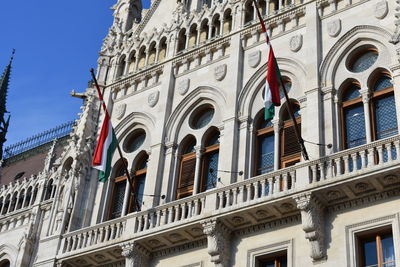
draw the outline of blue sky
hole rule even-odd
[[[9,60],[12,49],[16,49],[7,102],[7,107],[11,114],[11,119],[6,146],[17,142],[68,121],[75,120],[82,104],[81,100],[68,96],[71,90],[81,91],[85,89],[90,78],[89,68],[96,67],[98,52],[112,22],[112,12],[110,8],[118,0],[71,0],[67,1],[45,0],[13,0],[11,1],[2,1],[0,11],[0,72],[2,73]],[[148,8],[150,0],[143,0],[144,6]]]

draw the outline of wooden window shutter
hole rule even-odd
[[[284,130],[284,144],[283,157],[285,157],[296,154],[301,152],[301,148],[299,144],[295,133],[295,129],[293,125],[286,127]],[[299,122],[298,127],[299,125],[299,129],[301,128],[301,124]]]
[[[191,195],[193,190],[194,180],[195,175],[196,159],[194,152],[193,155],[187,156],[182,158],[180,173],[180,175],[177,187],[177,199],[178,199]]]

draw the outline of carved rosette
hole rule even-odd
[[[294,197],[297,204],[297,208],[301,210],[302,225],[305,235],[306,239],[309,240],[311,247],[310,257],[315,261],[321,260],[326,258],[326,250],[324,244],[324,210],[321,204],[316,197],[314,197],[311,193],[307,193]]]
[[[215,219],[211,219],[203,222],[203,231],[207,236],[208,253],[211,257],[211,262],[214,263],[215,267],[229,267],[229,255],[230,247],[229,249],[230,232],[228,228],[221,222]]]
[[[126,260],[125,266],[133,267],[137,267],[148,266],[149,262],[149,257],[150,255],[148,251],[144,248],[138,244],[134,242],[130,242],[132,243],[126,243],[121,245],[122,250],[121,254]]]

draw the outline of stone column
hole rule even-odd
[[[326,259],[326,249],[324,243],[325,240],[324,235],[324,210],[320,201],[313,195],[309,192],[295,196],[294,198],[297,204],[297,208],[301,211],[302,225],[305,235],[306,239],[310,242],[310,256],[314,262],[317,261]]]
[[[222,222],[215,219],[211,219],[202,222],[203,230],[204,233],[207,237],[207,241],[208,253],[211,257],[211,261],[215,267],[229,267],[230,249],[229,243],[230,239],[230,230]]]
[[[201,169],[201,160],[204,149],[200,146],[196,146],[195,149],[196,153],[196,157],[195,174],[194,180],[193,195],[199,193],[201,187],[200,187]],[[215,170],[216,172],[218,171],[216,170]]]
[[[274,170],[278,170],[279,169],[280,161],[279,154],[280,156],[280,146],[279,148],[280,142],[280,132],[282,125],[279,121],[279,119],[276,119],[272,121],[274,129]]]
[[[252,148],[251,141],[250,119],[248,116],[244,116],[239,119],[239,135],[238,154],[244,156],[238,157],[238,161],[237,165],[239,171],[242,170],[244,171],[244,175],[238,177],[238,181],[251,177],[252,173],[251,162],[253,157],[249,156],[251,153]]]
[[[370,143],[372,140],[371,126],[370,109],[370,104],[369,106],[370,99],[370,95],[368,89],[362,89],[361,92],[364,109],[365,125],[366,139],[366,143]]]
[[[122,256],[125,257],[125,266],[128,267],[140,267],[149,266],[149,258],[150,254],[149,253],[146,249],[135,242],[129,242],[131,243],[126,243],[121,245],[122,251]]]

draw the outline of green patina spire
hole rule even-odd
[[[0,81],[0,159],[3,159],[3,148],[4,144],[6,141],[6,132],[7,134],[10,118],[9,113],[6,119],[6,113],[8,113],[6,107],[6,103],[9,84],[11,69],[14,53],[15,55],[15,50],[13,50],[12,55],[10,61],[2,75]]]

